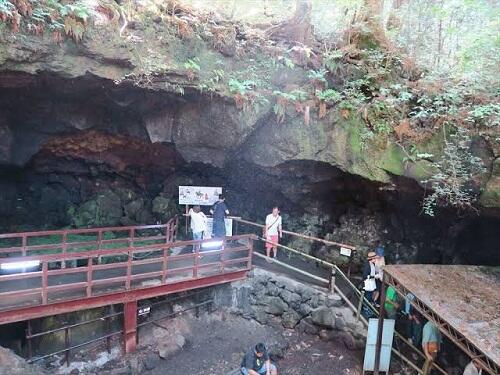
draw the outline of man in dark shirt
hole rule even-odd
[[[276,366],[272,364],[269,358],[269,355],[265,346],[263,343],[259,343],[253,348],[248,351],[245,355],[241,364],[241,373],[244,375],[276,375],[278,374]]]
[[[219,194],[219,200],[215,203],[210,211],[213,216],[213,229],[212,233],[214,238],[221,238],[226,236],[225,219],[225,215],[228,215],[229,213],[228,209],[225,203],[225,198],[223,194]]]

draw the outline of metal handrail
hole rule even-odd
[[[378,310],[368,301],[357,287],[351,281],[337,265],[323,260],[306,253],[281,244],[270,241],[260,236],[257,236],[259,240],[266,242],[310,260],[314,261],[327,267],[332,270],[332,276],[341,276],[350,288],[350,289],[356,293],[359,298],[363,298],[363,303],[370,307],[374,312],[378,314]],[[335,282],[331,282],[330,288],[335,290],[355,313],[358,313],[358,308],[352,303]],[[425,354],[416,347],[404,337],[395,330],[395,336],[402,341],[421,357],[425,358]],[[401,353],[393,347],[392,351],[413,368],[420,373],[422,373],[421,369],[420,369]],[[259,224],[237,218],[232,218],[245,224],[261,227],[261,229],[264,225]],[[327,282],[326,280],[310,274],[301,270],[295,269],[297,271],[320,281]],[[434,362],[433,367],[443,374],[447,375],[447,372]],[[369,323],[361,316],[361,320],[366,326]],[[293,236],[297,234],[293,232],[286,232]],[[311,237],[312,240],[322,240],[312,237]],[[303,235],[298,234],[299,237],[303,237]],[[340,245],[336,243],[332,243],[335,245]],[[274,261],[278,264],[282,263]]]

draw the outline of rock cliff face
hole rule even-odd
[[[0,225],[4,231],[44,227],[112,225],[161,221],[178,211],[175,194],[178,184],[221,185],[226,188],[234,212],[252,218],[262,217],[272,204],[279,204],[287,214],[287,227],[308,228],[311,234],[338,236],[365,249],[372,248],[376,242],[386,243],[397,254],[412,254],[411,260],[423,254],[426,261],[472,261],[455,251],[456,236],[471,232],[479,219],[482,228],[498,223],[499,195],[498,150],[482,139],[481,155],[487,167],[482,184],[481,203],[484,207],[480,218],[456,218],[452,212],[444,212],[436,220],[419,216],[419,204],[424,192],[420,184],[429,174],[429,161],[409,161],[405,152],[392,137],[381,137],[377,142],[366,145],[362,135],[364,126],[361,115],[331,108],[323,118],[307,104],[298,110],[286,107],[283,121],[278,122],[271,102],[252,88],[259,85],[261,93],[299,89],[308,82],[307,69],[317,68],[314,58],[304,64],[301,56],[290,55],[297,64],[285,68],[276,44],[253,35],[252,30],[219,21],[220,30],[231,31],[231,37],[221,38],[215,24],[208,23],[191,35],[182,34],[177,17],[163,14],[156,18],[140,10],[121,36],[119,16],[99,12],[79,43],[68,40],[56,44],[49,36],[13,33],[4,28],[0,37]],[[442,138],[437,135],[421,143],[420,151],[442,152]],[[377,222],[370,236],[359,236],[367,221]],[[488,248],[495,239],[489,236],[481,246]],[[309,247],[310,251],[329,251]]]

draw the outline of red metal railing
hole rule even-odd
[[[62,252],[54,254],[29,255],[18,257],[0,258],[0,269],[3,264],[31,261],[40,262],[40,269],[34,272],[23,272],[0,276],[0,311],[20,307],[45,305],[57,302],[88,298],[155,286],[199,279],[206,277],[239,271],[250,270],[251,266],[254,235],[243,235],[224,238],[220,249],[200,253],[200,246],[213,240],[172,242],[134,247],[132,235],[127,238],[129,242],[127,247],[110,249],[100,249],[78,252]],[[195,252],[179,255],[170,254],[171,250],[186,248],[193,248]],[[176,227],[167,228],[167,238],[174,238]],[[50,267],[64,264],[68,264],[67,268],[52,269]],[[98,259],[103,259],[102,264],[98,263]]]
[[[4,256],[29,256],[37,254],[58,254],[75,253],[83,251],[107,249],[115,247],[140,247],[148,243],[167,243],[175,241],[178,229],[178,218],[174,217],[165,224],[140,226],[110,227],[44,231],[0,234],[0,258]],[[43,242],[40,244],[29,244],[32,242]],[[65,267],[64,261],[61,267]]]

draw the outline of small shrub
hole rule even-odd
[[[472,188],[476,185],[475,179],[479,174],[484,172],[484,166],[481,159],[473,155],[470,151],[471,140],[465,128],[458,128],[456,133],[449,136],[449,139],[445,139],[445,145],[442,158],[431,164],[438,171],[425,182],[432,189],[432,193],[424,198],[423,205],[423,209],[424,213],[433,217],[437,206],[449,206],[454,207],[461,211],[473,208],[473,205],[477,199],[477,195]]]

